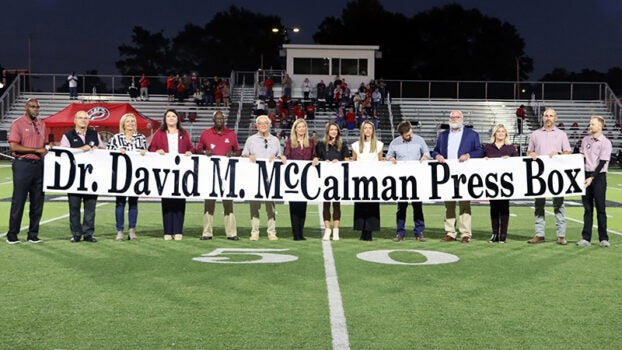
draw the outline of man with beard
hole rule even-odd
[[[27,241],[31,243],[37,243],[41,242],[38,236],[44,201],[43,182],[43,158],[47,153],[49,149],[45,144],[47,132],[45,122],[38,118],[40,106],[37,99],[31,98],[25,104],[26,114],[18,118],[12,123],[9,135],[9,148],[15,158],[12,165],[13,183],[13,191],[10,210],[9,229],[7,233],[7,243],[12,244],[20,243],[18,236],[20,230],[22,218],[27,197],[30,201],[29,218],[30,218]]]
[[[197,147],[197,153],[209,156],[222,156],[231,157],[240,155],[240,149],[237,137],[234,131],[225,127],[225,118],[223,112],[219,110],[213,113],[214,126],[202,132]],[[200,240],[211,240],[213,237],[213,223],[216,200],[209,199],[204,201],[203,230]],[[225,232],[228,240],[238,240],[235,216],[233,210],[233,200],[223,200]]]
[[[472,158],[481,158],[484,154],[478,133],[470,128],[464,127],[464,118],[461,110],[454,110],[450,112],[449,128],[439,134],[436,144],[432,153],[432,157],[442,164],[447,159],[457,159],[461,162],[465,162]],[[462,243],[469,243],[472,235],[471,228],[471,210],[470,201],[458,201],[459,205],[460,224],[459,229]],[[445,201],[445,225],[446,236],[440,240],[446,242],[455,241],[457,235],[455,226],[456,222],[456,201]]]

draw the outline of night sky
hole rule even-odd
[[[87,70],[96,69],[102,74],[118,74],[114,64],[119,59],[118,45],[131,43],[131,29],[138,24],[152,32],[164,31],[165,36],[172,38],[188,23],[203,25],[210,21],[217,12],[226,11],[232,4],[262,14],[280,16],[286,26],[299,26],[302,30],[291,42],[298,44],[312,43],[311,37],[323,19],[329,16],[340,17],[347,1],[312,0],[307,8],[301,0],[194,1],[128,0],[88,1],[62,0],[12,0],[3,2],[0,24],[0,64],[6,68],[28,68],[28,37],[32,44],[32,71],[36,73],[54,73],[65,74],[72,71],[83,73]],[[526,52],[534,61],[534,72],[531,77],[536,80],[556,66],[575,71],[588,68],[604,71],[615,66],[622,66],[622,26],[619,22],[622,17],[622,1],[618,0],[524,0],[516,1],[494,0],[459,0],[455,1],[431,0],[383,0],[385,10],[402,13],[408,16],[433,7],[455,2],[467,9],[477,8],[483,13],[514,25],[526,42]]]

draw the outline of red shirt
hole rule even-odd
[[[210,149],[213,155],[222,156],[227,156],[227,153],[232,152],[239,154],[240,149],[237,137],[234,131],[225,127],[224,128],[221,133],[218,133],[214,127],[202,131],[197,147],[197,152],[201,153],[205,150]]]
[[[164,150],[167,154],[169,151],[167,133],[166,131],[157,130],[154,134],[148,149],[150,152],[154,152],[160,149]],[[178,137],[178,153],[183,154],[188,151],[195,153],[194,152],[194,147],[191,141],[190,136],[188,132],[184,132],[181,136]]]
[[[33,122],[28,115],[24,115],[24,116],[17,118],[12,124],[10,128],[8,142],[19,144],[25,147],[38,148],[43,148],[45,145],[47,134],[46,126],[44,121],[38,118]],[[38,155],[33,153],[23,154],[13,152],[13,156],[17,158],[35,159],[37,160],[42,158]]]

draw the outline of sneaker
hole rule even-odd
[[[123,241],[124,237],[124,235],[123,231],[118,231],[115,239],[117,241]]]
[[[27,241],[30,243],[36,244],[42,242],[42,240],[37,237],[31,237],[30,239],[29,237]]]
[[[591,243],[588,241],[583,239],[581,240],[576,243],[577,246],[582,247],[586,247],[591,246]]]
[[[605,247],[610,247],[610,243],[606,240],[604,240],[600,242],[600,247],[607,248]]]
[[[168,241],[173,240],[173,236],[168,234],[165,234],[163,237],[163,239]]]
[[[545,238],[543,237],[536,236],[526,242],[529,244],[534,244],[543,243],[545,242]]]
[[[259,235],[257,234],[251,234],[250,238],[248,238],[252,241],[258,241],[259,239]]]
[[[7,241],[7,243],[12,245],[14,244],[18,244],[22,242],[15,236],[9,236],[7,235],[6,243]]]
[[[84,240],[85,242],[96,243],[97,241],[97,239],[95,237],[91,236],[84,236]]]
[[[421,242],[425,242],[426,240],[426,238],[422,236],[417,236],[416,235],[415,240]]]
[[[79,236],[73,236],[70,240],[71,243],[76,243],[80,242],[80,238],[81,239]]]
[[[276,234],[268,234],[268,239],[272,241],[278,240],[278,238]]]
[[[178,241],[183,239],[183,235],[181,234],[175,234],[174,236],[174,240]]]
[[[557,244],[562,245],[567,245],[567,239],[566,241],[565,237],[558,237],[557,241],[556,242]]]
[[[398,235],[392,240],[395,242],[400,242],[404,241],[405,237],[405,236]]]

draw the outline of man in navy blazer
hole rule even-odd
[[[472,129],[464,127],[464,118],[461,110],[454,110],[450,112],[449,129],[440,133],[431,156],[439,162],[444,163],[446,159],[457,159],[461,162],[464,162],[471,158],[482,158],[484,153],[478,133]],[[472,235],[471,228],[471,210],[470,201],[458,201],[459,205],[460,224],[459,229],[462,243],[469,243]],[[455,226],[456,222],[456,201],[445,201],[445,206],[446,210],[444,223],[446,235],[441,241],[446,242],[455,241],[457,235]]]

